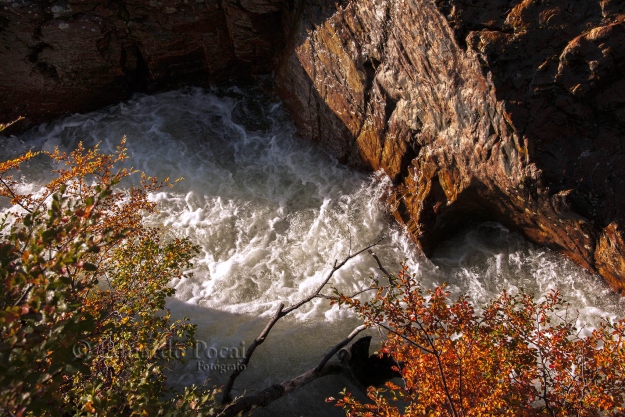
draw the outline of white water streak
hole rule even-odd
[[[149,196],[159,203],[160,213],[149,219],[150,223],[168,228],[176,235],[189,237],[203,248],[195,262],[194,277],[175,282],[176,296],[168,305],[176,317],[188,316],[198,325],[198,337],[210,346],[235,347],[246,341],[248,346],[280,302],[293,303],[312,291],[321,282],[336,259],[341,259],[350,251],[368,244],[384,233],[390,237],[376,250],[389,270],[397,270],[404,259],[427,287],[447,281],[455,294],[466,293],[481,304],[503,289],[532,291],[538,296],[558,287],[580,312],[580,324],[596,322],[597,317],[621,315],[623,302],[601,282],[555,254],[528,244],[496,223],[482,224],[446,243],[436,254],[434,263],[423,259],[405,234],[392,223],[381,200],[390,183],[380,175],[365,176],[340,165],[318,149],[295,138],[294,128],[278,104],[269,102],[256,92],[232,88],[218,92],[190,89],[140,97],[99,112],[72,116],[17,137],[1,139],[4,159],[32,148],[50,150],[57,146],[70,151],[82,140],[87,148],[100,141],[104,150],[113,150],[123,136],[127,135],[131,165],[155,177],[186,178],[174,188]],[[308,368],[319,354],[349,333],[355,322],[348,312],[329,306],[327,300],[319,299],[294,313],[294,317],[276,326],[269,341],[257,353],[253,367],[243,375],[241,386],[260,388]],[[337,273],[333,284],[347,293],[369,284],[369,276],[378,273],[372,261],[362,256]],[[22,169],[24,187],[35,190],[45,179],[50,164],[39,158]],[[217,373],[199,370],[192,360],[184,370],[179,370],[174,380],[181,384],[200,382],[208,376],[218,381],[223,377]]]

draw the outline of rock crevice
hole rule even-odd
[[[384,170],[395,183],[389,204],[427,255],[466,218],[496,220],[524,234],[530,240],[557,250],[591,271],[599,272],[618,290],[625,286],[622,225],[625,202],[622,173],[625,130],[623,115],[624,15],[623,6],[614,1],[592,1],[574,5],[560,1],[463,1],[373,0],[341,4],[321,0],[299,2],[300,13],[287,21],[288,46],[277,70],[278,90],[292,112],[302,135],[321,143],[354,165]],[[322,23],[306,17],[317,9],[327,10]]]
[[[93,0],[0,0],[0,120],[8,121],[25,114],[32,125],[65,112],[86,111],[124,99],[132,92],[171,87],[179,83],[203,84],[238,75],[274,74],[276,90],[294,117],[300,135],[325,147],[342,161],[364,169],[384,170],[394,182],[388,204],[427,255],[466,219],[495,220],[524,234],[530,240],[558,251],[588,269],[604,276],[617,291],[625,288],[625,71],[625,7],[620,0],[591,0],[573,3],[562,0],[209,0],[119,0],[104,2]]]

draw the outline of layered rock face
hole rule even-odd
[[[0,0],[0,121],[7,122],[23,114],[31,125],[67,112],[86,111],[124,99],[132,92],[186,83],[199,84],[235,75],[275,73],[277,90],[292,113],[301,135],[330,149],[341,160],[366,169],[383,169],[395,182],[389,203],[394,214],[407,228],[426,254],[468,220],[495,220],[523,233],[528,239],[557,250],[592,271],[600,273],[620,292],[625,286],[625,3],[620,0],[367,0]]]
[[[280,45],[280,0],[117,0],[111,1],[89,0],[0,0],[0,121],[10,121],[21,115],[28,119],[14,127],[22,128],[58,117],[61,113],[91,110],[126,99],[131,92],[165,88],[182,83],[200,84],[239,74],[267,73],[271,71],[274,56]]]
[[[395,182],[390,204],[396,218],[409,230],[426,254],[467,220],[493,219],[523,233],[530,240],[557,250],[590,270],[601,274],[620,292],[625,286],[625,7],[619,0],[572,2],[556,0],[367,0],[351,1],[299,0],[284,17],[287,47],[277,68],[278,90],[292,112],[301,134],[326,146],[342,159],[356,165],[384,170]]]

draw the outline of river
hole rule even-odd
[[[382,175],[358,173],[341,165],[317,147],[296,138],[294,126],[279,102],[272,101],[257,89],[232,86],[210,89],[189,88],[150,96],[138,96],[126,102],[93,113],[70,116],[15,137],[0,137],[2,160],[30,149],[72,150],[81,140],[87,148],[100,141],[102,149],[111,151],[125,134],[127,138],[131,165],[154,177],[186,178],[174,187],[149,196],[159,203],[160,212],[147,220],[152,224],[166,227],[173,236],[187,236],[202,247],[193,269],[194,277],[174,283],[177,293],[167,304],[175,317],[189,317],[198,327],[197,337],[202,343],[198,356],[172,371],[169,381],[176,386],[198,383],[209,377],[215,384],[225,380],[220,366],[233,362],[217,353],[224,348],[231,352],[243,351],[259,333],[280,303],[294,303],[319,285],[336,260],[384,235],[388,237],[375,249],[388,270],[397,270],[404,261],[420,278],[425,288],[446,282],[454,294],[466,293],[479,305],[503,289],[530,291],[538,296],[558,287],[579,314],[579,325],[591,327],[601,317],[621,317],[625,303],[601,281],[555,253],[535,247],[497,223],[475,224],[443,244],[431,259],[425,259],[403,230],[392,221],[383,201],[391,182]],[[326,299],[316,299],[277,325],[235,387],[235,393],[257,390],[294,376],[312,367],[325,350],[345,337],[358,323],[348,310],[331,307]],[[332,408],[323,402],[324,396],[334,395],[350,381],[336,377],[328,382],[318,382],[302,394],[287,398],[258,415],[328,415]],[[371,275],[380,275],[373,260],[364,255],[351,261],[334,276],[331,286],[349,293],[369,284]],[[39,158],[21,170],[24,189],[36,190],[48,176],[50,163]]]

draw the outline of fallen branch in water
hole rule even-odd
[[[253,354],[257,347],[263,343],[271,330],[278,320],[319,296],[320,293],[332,278],[335,272],[339,270],[350,260],[378,245],[385,237],[383,236],[373,243],[352,254],[350,244],[350,250],[347,256],[339,263],[336,260],[332,269],[324,280],[314,292],[297,303],[285,309],[283,303],[280,304],[271,319],[257,338],[253,342],[248,349],[244,358],[241,362],[242,366],[238,366],[236,370],[231,375],[224,389],[222,404],[229,404],[232,400],[231,392],[238,376],[246,369]]]
[[[273,385],[257,393],[244,396],[237,399],[223,410],[217,417],[229,417],[238,415],[247,412],[256,407],[263,407],[268,405],[272,402],[315,380],[320,377],[341,372],[344,368],[338,365],[326,366],[327,362],[356,336],[361,332],[366,329],[366,325],[360,325],[353,330],[345,339],[330,349],[323,357],[317,366],[294,378],[285,381],[280,384]]]

